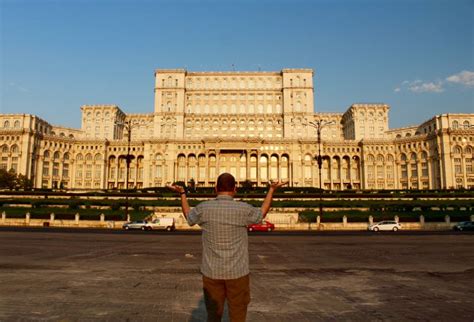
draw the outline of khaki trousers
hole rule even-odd
[[[212,279],[203,275],[203,284],[204,296],[208,317],[208,322],[221,321],[224,309],[224,305],[226,298],[228,304],[230,320],[232,322],[246,322],[247,307],[250,302],[250,294],[249,275],[244,276],[236,279]]]

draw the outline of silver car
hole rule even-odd
[[[123,224],[122,228],[126,230],[135,229],[147,230],[146,229],[146,227],[147,221],[141,220],[143,221],[136,221],[128,222]]]
[[[375,223],[368,226],[368,230],[371,231],[397,231],[401,229],[401,225],[395,221],[383,221],[381,222]]]

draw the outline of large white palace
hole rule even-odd
[[[298,187],[307,186],[320,187],[318,156],[322,157],[321,182],[323,189],[413,189],[474,188],[473,156],[474,136],[474,114],[438,114],[419,125],[389,130],[388,123],[389,106],[385,104],[353,104],[343,113],[315,113],[313,103],[313,71],[309,69],[284,69],[279,72],[191,72],[180,69],[165,70],[160,69],[155,71],[155,93],[154,112],[147,114],[126,114],[116,105],[82,105],[82,124],[80,129],[52,125],[37,116],[28,114],[0,114],[0,168],[11,169],[32,178],[36,188],[101,189],[125,188],[127,172],[129,188],[153,187],[176,181],[194,181],[197,186],[211,186],[221,172],[231,172],[240,183],[249,180],[258,186],[266,185],[270,179],[289,180],[291,186]],[[316,129],[310,122],[327,124],[322,128],[319,145]],[[127,155],[132,159],[127,171]]]

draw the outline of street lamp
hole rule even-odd
[[[123,122],[115,122],[116,125],[123,126],[127,132],[127,144],[126,165],[126,174],[125,185],[125,189],[128,190],[129,182],[129,172],[132,155],[130,155],[131,143],[131,131],[134,125],[129,121],[125,121]],[[129,220],[128,209],[128,193],[126,192],[125,212],[127,220]]]
[[[317,161],[319,173],[319,187],[320,193],[319,191],[320,196],[319,205],[319,214],[321,219],[322,217],[323,212],[322,205],[322,165],[321,144],[321,132],[324,127],[335,124],[335,122],[333,121],[327,121],[320,119],[318,120],[312,121],[307,123],[307,125],[314,127],[317,131],[318,149]]]

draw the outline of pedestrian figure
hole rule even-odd
[[[198,224],[202,230],[202,245],[203,249],[201,270],[203,283],[204,298],[208,315],[208,321],[221,321],[223,314],[225,301],[227,300],[231,322],[246,322],[247,307],[250,301],[248,238],[247,231],[247,225],[261,222],[270,209],[274,191],[288,182],[273,182],[260,209],[246,203],[232,200],[236,193],[236,184],[235,179],[230,173],[223,173],[218,177],[215,189],[217,197],[199,204],[191,210],[186,197],[186,192],[183,187],[175,185],[167,187],[181,195],[181,207],[184,215],[191,226]]]

